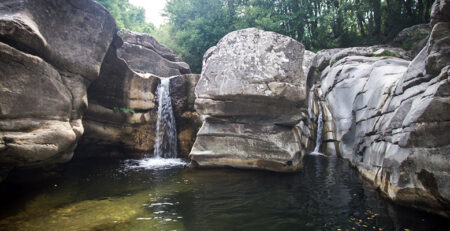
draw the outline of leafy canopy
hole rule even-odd
[[[164,14],[169,18],[169,25],[165,27],[166,38],[170,38],[174,41],[167,45],[178,53],[191,67],[194,72],[201,72],[202,56],[209,47],[213,46],[226,34],[234,30],[251,27],[273,31],[292,37],[305,45],[307,49],[315,51],[326,48],[358,46],[378,44],[388,42],[402,29],[415,24],[428,22],[431,6],[434,0],[296,0],[168,0]]]
[[[116,22],[119,28],[125,28],[133,31],[147,33],[151,33],[155,30],[155,26],[151,23],[145,22],[145,9],[141,7],[133,6],[135,5],[130,4],[128,0],[95,0],[99,3],[105,7],[111,14],[116,20]]]
[[[207,49],[215,45],[223,36],[232,31],[244,28],[253,27],[265,30],[274,31],[291,37],[304,44],[307,49],[314,51],[327,48],[371,45],[389,42],[403,28],[417,24],[429,22],[430,11],[433,0],[168,0],[165,10],[165,16],[169,19],[168,23],[156,29],[152,24],[145,22],[145,9],[131,5],[127,0],[96,0],[107,8],[115,18],[119,27],[152,34],[158,41],[167,46],[189,63],[193,72],[198,74],[201,70],[202,58]]]

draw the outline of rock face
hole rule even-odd
[[[172,77],[170,81],[170,90],[175,119],[178,133],[178,154],[182,157],[187,158],[191,150],[196,138],[196,135],[200,128],[202,123],[200,116],[196,111],[194,106],[195,100],[195,88],[201,76],[197,74],[186,74]]]
[[[189,65],[181,60],[183,59],[178,57],[169,49],[160,44],[150,35],[131,31],[124,29],[118,32],[118,34],[124,42],[117,50],[117,56],[122,59],[124,59],[132,70],[139,73],[150,73],[158,76],[165,77],[174,76],[184,74],[189,74],[191,73]]]
[[[411,62],[394,57],[370,57],[365,53],[361,54],[355,53],[341,55],[343,50],[320,51],[314,59],[309,76],[316,76],[319,80],[312,89],[318,97],[314,100],[321,103],[325,117],[324,140],[326,141],[322,148],[328,152],[336,152],[356,166],[361,173],[387,196],[397,202],[420,208],[446,216],[450,216],[450,163],[449,159],[450,147],[450,97],[449,93],[450,55],[450,23],[439,21],[432,24],[433,28],[426,46]],[[436,1],[433,9],[447,9],[442,2]],[[432,11],[437,15],[450,15],[450,12]]]
[[[413,58],[424,48],[428,40],[428,37],[431,31],[431,28],[429,24],[420,24],[416,25],[403,29],[394,39],[392,45],[400,47],[408,51],[409,56]]]
[[[113,18],[105,9],[93,1],[85,0],[69,0],[65,1],[49,0],[5,0],[0,2],[0,147],[0,171],[4,174],[15,168],[38,167],[65,162],[71,159],[78,140],[83,133],[81,118],[87,106],[86,90],[90,83],[98,77],[102,61],[116,31],[116,26]]]
[[[196,111],[204,117],[203,124],[199,132],[190,156],[193,165],[199,167],[232,166],[230,167],[265,169],[276,171],[294,171],[301,167],[304,150],[300,140],[300,131],[294,126],[306,117],[306,78],[302,69],[304,46],[290,38],[276,33],[251,28],[230,33],[220,40],[218,44],[207,51],[204,56],[202,74],[195,90],[197,98],[195,102]]]
[[[139,157],[152,155],[155,141],[157,114],[157,107],[156,92],[161,78],[177,75],[171,77],[171,91],[177,126],[180,136],[178,146],[182,156],[187,156],[199,127],[194,109],[194,89],[199,77],[191,74],[181,75],[179,73],[190,73],[189,66],[167,48],[159,44],[154,38],[149,35],[122,30],[118,33],[109,49],[102,66],[99,78],[93,82],[88,91],[89,99],[89,106],[83,121],[86,131],[77,150],[78,157]]]

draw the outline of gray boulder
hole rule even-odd
[[[197,98],[195,104],[197,112],[205,118],[190,155],[193,165],[200,167],[229,166],[243,168],[253,168],[277,171],[294,171],[301,167],[301,159],[304,150],[297,134],[298,130],[294,125],[306,117],[306,78],[302,70],[304,46],[290,38],[276,33],[250,28],[230,33],[220,40],[218,44],[207,51],[204,56],[202,74],[195,91]]]
[[[49,166],[70,160],[78,140],[83,133],[81,118],[87,106],[87,86],[98,77],[103,59],[116,31],[115,21],[103,7],[92,1],[86,0],[73,1],[41,0],[5,0],[0,2],[0,60],[1,64],[0,81],[0,141],[0,164],[7,169]]]
[[[431,14],[431,26],[434,26],[436,23],[441,22],[450,22],[450,1],[448,0],[435,0],[435,1],[432,7]]]

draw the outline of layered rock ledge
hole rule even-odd
[[[0,181],[11,169],[48,166],[69,161],[84,129],[81,120],[87,105],[87,87],[98,77],[101,64],[116,31],[116,24],[111,15],[101,6],[91,0],[69,0],[65,1],[49,0],[5,0],[0,3],[0,163]]]
[[[403,52],[391,49],[389,53],[377,51],[386,48],[376,47],[371,54],[367,54],[366,49],[337,49],[320,51],[314,59],[309,76],[318,81],[311,87],[316,96],[315,104],[321,103],[325,117],[324,137],[325,143],[322,148],[326,153],[336,153],[349,160],[362,174],[388,197],[396,202],[450,217],[450,116],[450,77],[450,23],[446,21],[433,21],[431,33],[426,45],[411,62],[400,58]],[[443,19],[434,15],[450,15],[448,1],[435,1],[432,18]],[[447,9],[445,13],[441,11]]]
[[[194,109],[194,89],[200,76],[190,73],[189,65],[185,63],[170,50],[157,42],[151,35],[124,30],[120,30],[115,36],[102,65],[99,78],[88,88],[89,104],[83,123],[86,130],[77,150],[78,158],[95,157],[122,157],[136,157],[151,156],[154,148],[158,107],[156,97],[156,92],[161,78],[171,78],[170,90],[179,137],[178,149],[181,156],[187,157],[193,144],[197,132],[199,128],[199,118]]]
[[[295,127],[302,119],[306,119],[306,78],[302,69],[304,49],[303,45],[288,37],[276,33],[250,28],[230,33],[220,40],[218,44],[207,51],[204,56],[202,74],[195,90],[196,98],[195,105],[197,112],[203,116],[203,124],[198,134],[190,155],[192,165],[198,167],[218,167],[223,166],[272,170],[273,171],[296,171],[302,166],[302,157],[305,150],[301,142],[301,131]]]

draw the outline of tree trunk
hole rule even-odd
[[[355,3],[357,7],[356,12],[357,20],[357,24],[360,30],[361,36],[364,37],[366,33],[365,34],[364,25],[364,20],[361,10],[360,12],[361,7],[361,3],[360,0],[355,0]]]
[[[381,0],[372,0],[374,13],[375,30],[374,33],[377,37],[378,36],[381,34]]]
[[[425,13],[424,11],[425,17],[425,22],[427,22],[427,24],[430,20],[431,8],[433,1],[434,0],[427,0],[426,2]]]

